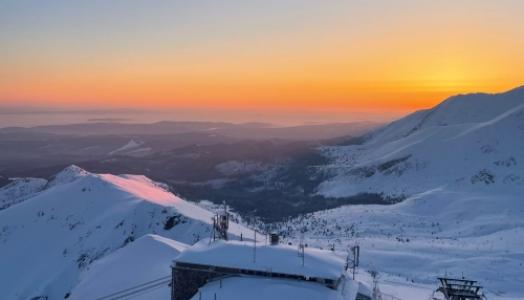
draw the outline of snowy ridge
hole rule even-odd
[[[431,109],[417,111],[380,129],[376,130],[374,134],[370,134],[375,142],[385,142],[401,138],[413,133],[417,130],[435,126],[445,126],[487,122],[523,104],[524,98],[524,86],[499,94],[493,94],[477,93],[453,96],[445,100],[441,103]]]
[[[56,185],[64,184],[72,182],[76,180],[81,177],[88,176],[90,173],[75,165],[72,165],[67,167],[63,170],[52,177],[52,178],[49,182],[48,187],[52,187]]]
[[[150,147],[141,147],[146,143],[142,141],[136,141],[132,138],[128,143],[124,145],[119,148],[112,151],[107,154],[110,155],[120,155],[133,156],[137,157],[144,156],[153,152],[153,149]]]
[[[334,246],[344,249],[357,243],[361,245],[363,267],[381,272],[389,294],[402,298],[414,293],[417,299],[427,299],[433,290],[436,277],[446,275],[459,277],[463,275],[480,281],[486,288],[490,299],[521,299],[524,294],[524,208],[524,139],[524,86],[501,94],[471,94],[452,97],[431,109],[416,112],[370,134],[363,144],[357,145],[323,147],[322,151],[331,161],[328,165],[322,166],[321,170],[333,176],[318,186],[318,193],[326,196],[345,197],[366,193],[380,194],[385,197],[403,198],[403,202],[386,206],[350,206],[314,213],[279,225],[280,230],[294,242],[301,231],[305,230],[308,243],[323,247]]]
[[[430,110],[418,112],[378,130],[363,145],[325,147],[322,152],[331,159],[332,163],[324,167],[325,171],[334,176],[323,183],[317,188],[320,194],[337,197],[349,196],[361,193],[375,193],[396,197],[405,197],[437,188],[444,187],[454,190],[524,190],[524,152],[517,149],[524,149],[524,87],[506,93],[493,95],[483,94],[475,94],[452,97]]]
[[[114,150],[109,153],[109,155],[113,155],[118,153],[125,152],[130,150],[134,150],[139,147],[144,143],[140,142],[136,142],[136,141],[132,139],[126,144],[117,149]]]
[[[81,274],[93,263],[147,234],[158,234],[185,244],[191,244],[210,235],[212,213],[173,195],[159,185],[143,176],[99,174],[93,174],[73,166],[57,174],[48,188],[25,201],[0,212],[0,265],[2,265],[0,288],[5,299],[27,299],[38,296],[47,296],[51,299],[63,299],[78,283]],[[231,224],[230,231],[233,237],[242,233],[247,236],[252,236],[251,231],[237,224]]]
[[[32,197],[44,189],[47,184],[47,180],[38,178],[12,178],[12,181],[7,185],[0,188],[0,210],[6,209],[11,206],[22,202]]]

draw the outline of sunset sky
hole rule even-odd
[[[110,109],[121,108],[166,110],[173,109],[236,111],[251,110],[288,112],[316,112],[328,120],[331,113],[343,118],[346,112],[350,122],[353,115],[388,118],[433,105],[452,94],[477,91],[498,92],[524,84],[524,0],[482,0],[430,1],[418,0],[248,1],[170,1],[92,0],[84,1],[0,0],[0,107],[23,106],[78,109]]]

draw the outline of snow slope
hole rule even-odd
[[[376,131],[361,145],[337,146],[323,148],[323,152],[332,162],[321,169],[333,176],[319,185],[318,192],[324,195],[338,197],[352,196],[361,193],[376,193],[391,197],[401,198],[440,187],[460,191],[524,191],[524,131],[524,87],[500,94],[471,94],[452,97],[431,109],[417,112]]]
[[[80,278],[80,282],[74,289],[71,294],[70,299],[96,299],[160,278],[170,276],[171,272],[170,266],[173,259],[186,249],[187,245],[156,235],[145,235],[137,240],[88,266]],[[170,299],[170,287],[166,284],[158,288],[139,295],[132,299]]]
[[[70,183],[78,179],[86,176],[90,174],[90,173],[86,171],[75,165],[70,165],[64,169],[60,172],[54,175],[49,182],[47,187],[52,187],[58,185]]]
[[[489,299],[522,299],[524,293],[524,202],[519,194],[505,193],[482,193],[460,192],[438,189],[413,196],[401,203],[387,206],[369,205],[348,206],[315,213],[280,224],[279,228],[289,241],[296,243],[301,231],[305,231],[306,241],[311,245],[323,247],[334,245],[340,252],[355,244],[360,244],[362,268],[369,270],[376,270],[389,277],[390,293],[395,293],[393,286],[403,287],[403,292],[395,295],[403,299],[411,299],[406,296],[406,283],[426,285],[428,295],[435,287],[436,277],[446,275],[459,277],[463,275],[480,281],[490,295]]]
[[[45,188],[47,184],[47,180],[38,178],[13,178],[10,183],[0,188],[0,211],[18,203],[20,203],[30,198]]]
[[[46,189],[25,201],[0,212],[0,289],[5,299],[29,299],[36,296],[47,296],[51,299],[62,299],[78,284],[79,276],[94,262],[149,233],[157,234],[189,245],[210,235],[212,213],[179,198],[170,193],[160,185],[143,176],[129,175],[92,174],[77,167],[71,166],[55,176]],[[236,224],[231,224],[230,233],[237,235],[252,236],[251,232],[245,228]]]
[[[364,193],[380,194],[386,197],[405,199],[402,203],[385,206],[370,205],[362,206],[349,206],[315,213],[276,225],[293,243],[303,230],[309,244],[325,247],[335,244],[337,249],[344,249],[357,243],[361,245],[363,268],[379,271],[385,279],[383,283],[389,293],[404,299],[410,299],[410,294],[427,299],[435,285],[435,278],[446,274],[457,277],[464,275],[480,281],[485,287],[491,299],[524,299],[524,172],[524,86],[501,94],[471,94],[452,97],[431,109],[416,112],[369,134],[363,144],[323,147],[322,152],[330,159],[330,163],[319,168],[331,176],[317,187],[318,194],[336,197],[349,197]]]
[[[144,143],[142,142],[136,142],[135,140],[131,139],[128,143],[110,152],[109,155],[113,155],[118,153],[125,152],[131,150],[133,150],[139,147]]]
[[[142,141],[136,141],[132,138],[128,143],[108,153],[108,155],[118,155],[133,156],[137,157],[144,156],[153,152],[153,149],[150,147],[141,147],[146,143]]]

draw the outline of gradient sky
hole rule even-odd
[[[290,112],[297,111],[323,112],[328,120],[331,113],[390,116],[428,107],[455,93],[476,91],[497,92],[524,84],[524,0],[462,0],[436,1],[414,0],[250,1],[242,0],[210,1],[46,0],[0,0],[0,105],[79,108],[190,109],[250,110]]]

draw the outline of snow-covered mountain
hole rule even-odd
[[[167,191],[163,185],[154,182],[143,176],[127,175],[93,174],[72,165],[56,175],[43,189],[24,201],[0,211],[0,289],[3,299],[28,299],[39,296],[46,296],[50,299],[61,299],[71,294],[72,290],[77,287],[73,294],[82,295],[94,280],[99,269],[120,261],[130,261],[127,256],[137,255],[141,248],[159,249],[158,243],[166,243],[172,246],[174,242],[145,236],[149,234],[158,234],[166,238],[178,241],[178,245],[191,244],[210,235],[212,213],[177,197]],[[231,235],[249,234],[249,230],[237,224],[231,224],[230,231]],[[142,273],[140,261],[128,267]],[[138,244],[129,250],[122,248],[136,240]],[[173,251],[158,249],[175,255],[180,250],[177,245]],[[141,255],[156,255],[154,250]],[[162,270],[170,269],[168,260]],[[84,299],[79,295],[76,299]]]
[[[5,209],[13,205],[24,201],[33,196],[44,189],[48,183],[47,180],[38,178],[13,178],[8,184],[0,188],[0,210]]]
[[[153,152],[153,149],[149,147],[141,147],[145,144],[144,143],[143,141],[136,141],[132,138],[129,142],[122,146],[110,152],[109,155],[121,155],[134,156],[138,157],[150,154]]]
[[[391,197],[400,198],[437,188],[445,187],[452,190],[469,191],[485,190],[493,192],[524,191],[524,86],[501,94],[473,94],[454,96],[431,109],[416,112],[370,134],[364,144],[356,145],[325,147],[322,152],[331,159],[331,163],[322,169],[334,176],[319,185],[318,192],[324,195],[338,197],[350,196],[362,193],[376,193]]]
[[[452,97],[431,109],[416,112],[368,135],[362,144],[325,147],[321,149],[331,162],[319,168],[333,176],[320,184],[317,190],[320,194],[336,197],[349,197],[364,193],[381,194],[385,197],[404,198],[403,202],[387,206],[371,205],[347,206],[315,213],[285,222],[277,226],[293,243],[303,231],[309,244],[317,246],[343,248],[356,244],[361,245],[363,268],[376,270],[383,274],[384,290],[403,299],[407,290],[420,291],[413,299],[428,299],[437,276],[449,275],[459,277],[463,275],[476,279],[485,285],[490,299],[521,299],[524,294],[524,200],[524,91],[522,87],[500,94],[471,94]]]

